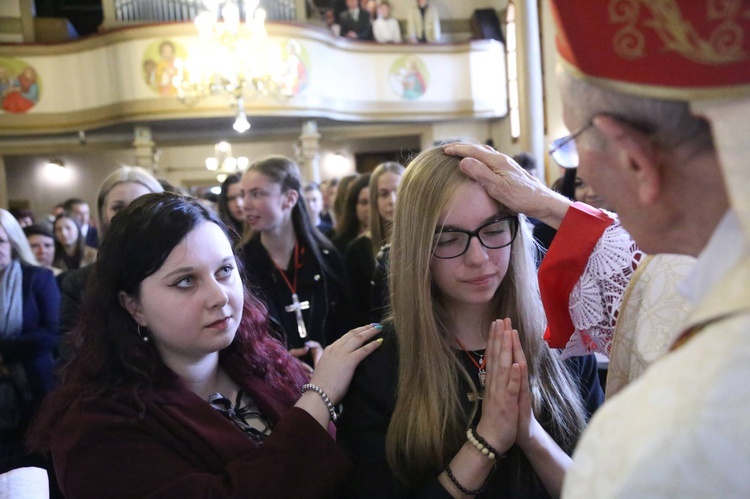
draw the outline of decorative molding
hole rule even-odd
[[[248,99],[245,106],[248,116],[273,116],[363,122],[373,121],[420,122],[460,119],[490,119],[503,117],[507,111],[505,82],[505,57],[503,44],[493,40],[482,40],[451,44],[396,45],[358,42],[335,36],[321,28],[290,23],[268,23],[269,37],[292,38],[302,44],[309,55],[309,85],[286,104],[269,98]],[[80,40],[54,44],[0,45],[0,58],[20,59],[35,68],[44,83],[43,93],[34,108],[23,114],[0,113],[0,136],[19,136],[31,134],[50,134],[92,129],[123,123],[140,123],[161,120],[231,117],[234,112],[227,101],[219,97],[210,97],[195,101],[191,106],[182,105],[176,97],[156,96],[143,77],[143,54],[148,46],[158,41],[173,40],[188,47],[199,42],[193,25],[189,22],[124,28]],[[416,57],[428,71],[430,83],[423,92],[410,100],[390,90],[393,77],[389,72],[394,62],[406,56]]]

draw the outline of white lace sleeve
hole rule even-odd
[[[620,306],[627,286],[643,254],[630,235],[619,222],[619,218],[614,221],[604,232],[594,248],[583,273],[570,294],[569,305],[571,319],[575,329],[563,351],[562,358],[597,352],[609,356]]]

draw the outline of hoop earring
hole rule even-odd
[[[147,333],[148,329],[144,327],[144,328],[146,332],[142,332],[141,330],[141,326],[137,324],[137,333],[140,338],[144,343],[149,343],[150,339]]]

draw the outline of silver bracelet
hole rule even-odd
[[[303,385],[301,390],[303,394],[307,391],[313,391],[319,394],[322,399],[326,405],[332,421],[335,423],[338,419],[338,415],[334,406],[329,398],[325,392],[317,385],[308,383],[308,384]]]

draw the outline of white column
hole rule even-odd
[[[303,181],[307,182],[312,181],[320,183],[320,140],[321,136],[318,132],[317,125],[317,121],[310,120],[303,123],[302,132],[299,139],[300,143],[300,149],[298,155],[298,163],[299,161]]]
[[[155,144],[152,139],[151,131],[149,126],[134,126],[134,137],[133,146],[135,150],[135,165],[153,171],[154,161]]]
[[[516,17],[518,52],[519,104],[521,119],[521,135],[519,141],[522,150],[530,152],[536,160],[537,165],[536,174],[543,178],[544,174],[544,119],[543,96],[542,65],[539,22],[539,14],[536,0],[516,0],[514,4]]]

